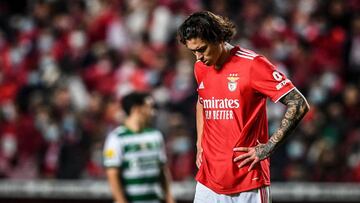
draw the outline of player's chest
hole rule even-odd
[[[220,72],[214,71],[209,71],[202,79],[199,84],[198,88],[198,92],[201,97],[206,98],[216,97],[221,98],[238,98],[241,92],[245,88],[247,83],[243,73],[240,71],[236,71],[229,70]]]

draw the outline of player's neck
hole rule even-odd
[[[221,49],[221,55],[219,57],[218,61],[215,65],[215,69],[220,70],[224,64],[228,59],[230,55],[231,51],[233,47],[232,45],[226,42],[224,42],[221,47],[222,51]]]

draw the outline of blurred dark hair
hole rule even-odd
[[[182,23],[178,29],[178,38],[181,43],[186,44],[186,40],[189,40],[195,38],[199,38],[208,42],[211,43],[227,42],[231,40],[231,39],[236,33],[236,29],[234,23],[229,20],[228,18],[216,15],[208,11],[203,11],[199,12],[196,12],[191,15]]]
[[[131,111],[132,108],[137,106],[141,106],[145,104],[146,98],[150,96],[149,93],[143,92],[133,92],[131,93],[126,95],[122,98],[121,103],[123,109],[127,115],[130,115]]]

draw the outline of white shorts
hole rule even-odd
[[[213,191],[202,184],[198,182],[196,186],[195,196],[194,201],[194,203],[271,203],[270,192],[270,187],[268,186],[263,187],[248,191],[230,195],[218,194]]]

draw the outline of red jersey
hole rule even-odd
[[[203,106],[203,111],[204,125],[201,145],[203,149],[202,159],[202,163],[196,176],[196,180],[200,182],[217,193],[224,194],[232,194],[250,190],[256,188],[270,184],[270,180],[269,159],[263,160],[248,172],[249,164],[239,169],[238,166],[240,162],[234,164],[233,159],[244,152],[234,152],[232,148],[239,147],[251,147],[255,146],[259,143],[266,143],[268,140],[268,122],[266,112],[266,100],[268,96],[273,102],[277,102],[280,98],[295,88],[289,79],[283,74],[276,70],[275,66],[270,63],[266,58],[248,50],[238,47],[234,47],[231,51],[231,55],[221,69],[217,71],[214,67],[207,66],[200,61],[196,62],[194,71],[198,86],[199,101]]]

